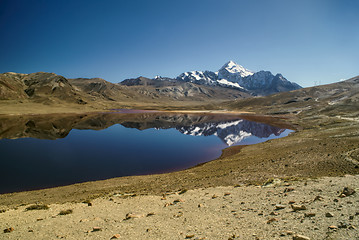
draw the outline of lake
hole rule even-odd
[[[229,146],[253,144],[286,136],[293,130],[280,128],[266,124],[245,120],[235,115],[225,114],[182,114],[141,111],[122,110],[114,113],[90,114],[62,114],[0,117],[0,144],[2,172],[0,176],[0,193],[6,193],[18,191],[31,190],[116,177],[170,172],[185,169],[218,158],[221,154],[221,150]]]

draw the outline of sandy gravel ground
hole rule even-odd
[[[20,206],[15,209],[8,209],[0,214],[0,239],[150,239],[341,239],[350,240],[359,239],[359,176],[348,176],[342,177],[329,177],[313,180],[288,182],[276,180],[265,186],[238,186],[209,188],[167,193],[162,196],[145,195],[141,196],[117,193],[113,195],[92,200],[90,204],[82,203],[51,204],[47,210],[25,210],[30,205]],[[353,194],[348,196],[339,196],[345,186],[357,191]],[[70,209],[74,212],[66,215],[58,215],[61,211]],[[293,207],[302,208],[306,209],[294,211]],[[298,233],[304,238],[296,238]],[[11,232],[5,233],[6,229]]]

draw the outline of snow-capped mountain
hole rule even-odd
[[[255,73],[247,69],[240,65],[239,65],[232,61],[230,61],[223,65],[218,72],[218,79],[225,79],[231,82],[239,82],[242,78],[253,75]]]
[[[298,84],[290,82],[280,74],[274,75],[269,71],[264,71],[254,72],[247,69],[242,66],[237,64],[233,61],[229,61],[220,68],[218,72],[206,71],[191,71],[180,74],[176,79],[180,81],[191,82],[204,85],[217,86],[240,89],[241,90],[246,90],[255,95],[267,95],[284,91],[289,91],[301,88]]]
[[[191,82],[199,84],[209,85],[214,86],[212,85],[217,85],[218,73],[209,71],[189,71],[191,72],[187,72],[183,73],[176,78],[178,80],[186,81],[187,82]]]

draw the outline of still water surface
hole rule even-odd
[[[285,129],[241,119],[237,116],[223,115],[214,115],[168,114],[147,112],[149,113],[118,113],[83,115],[59,115],[0,118],[0,145],[2,173],[0,177],[0,193],[37,189],[123,176],[159,173],[174,171],[183,169],[218,158],[221,154],[221,150],[231,145],[253,144],[276,138],[287,136],[292,130]]]

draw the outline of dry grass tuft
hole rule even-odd
[[[59,215],[66,215],[74,213],[73,212],[73,210],[71,209],[66,209],[68,210],[64,210],[60,211]]]
[[[49,206],[44,204],[35,204],[33,205],[32,205],[26,208],[27,211],[34,210],[45,210],[49,209]]]

